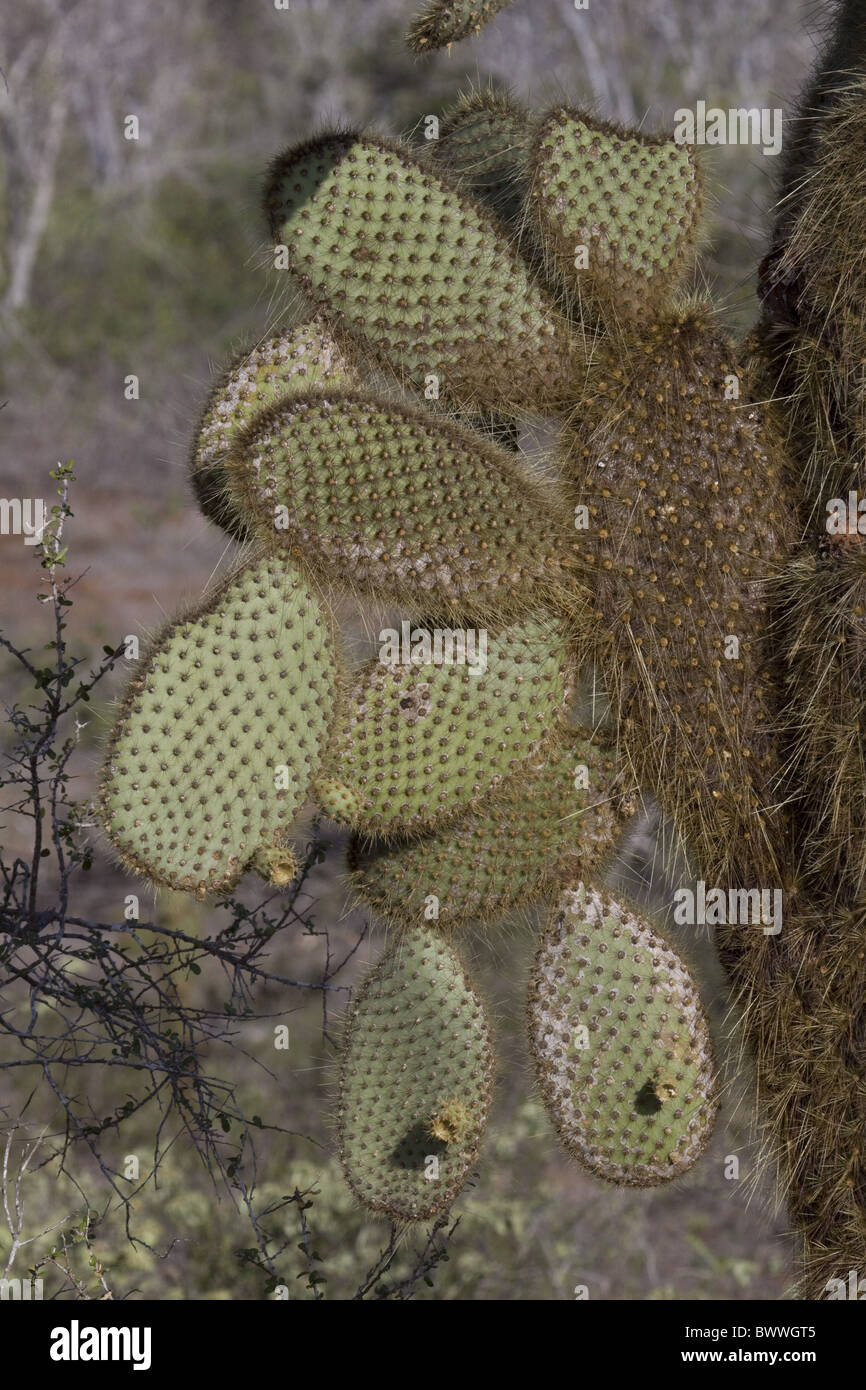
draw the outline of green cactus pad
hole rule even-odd
[[[521,612],[546,596],[563,601],[574,586],[577,545],[571,517],[549,484],[538,481],[511,454],[451,421],[416,408],[358,393],[329,390],[327,394],[283,402],[258,417],[226,464],[232,505],[268,546],[276,540],[302,556],[318,577],[410,605],[460,612],[468,600],[488,614]]]
[[[478,33],[487,22],[510,4],[513,0],[429,0],[423,11],[415,19],[407,36],[407,43],[412,50],[421,54],[449,46],[455,42]]]
[[[465,816],[425,835],[366,846],[361,836],[353,837],[349,855],[353,887],[367,906],[395,921],[414,926],[431,919],[446,929],[472,921],[495,922],[511,911],[549,897],[568,879],[594,876],[624,827],[641,805],[638,793],[617,770],[613,751],[585,732],[568,732],[557,749],[539,763],[526,765]]]
[[[477,1159],[491,1098],[493,1066],[489,1028],[481,1003],[466,978],[459,959],[436,931],[429,928],[401,933],[363,983],[349,1012],[340,1083],[338,1119],[341,1164],[353,1192],[365,1206],[401,1222],[425,1221],[448,1209],[464,1186]]]
[[[562,630],[557,624],[535,620],[487,637],[486,672],[442,660],[420,665],[376,661],[362,669],[347,700],[347,715],[316,789],[323,811],[368,833],[392,834],[425,828],[471,804],[515,768],[527,762],[555,732],[570,690],[571,671]]]
[[[567,329],[553,303],[534,282],[504,233],[477,207],[416,159],[402,146],[348,132],[329,134],[285,153],[272,166],[265,193],[265,206],[274,239],[287,246],[290,266],[302,289],[339,333],[347,333],[384,368],[404,374],[420,390],[433,374],[444,396],[494,409],[539,409],[568,403],[572,389],[574,348]]]
[[[275,401],[312,389],[324,381],[334,385],[350,381],[350,366],[320,319],[314,319],[289,332],[277,334],[235,356],[213,386],[196,434],[190,458],[190,478],[203,514],[237,537],[245,535],[243,519],[237,516],[226,495],[225,459],[239,433],[262,409]]]
[[[461,96],[453,108],[441,120],[438,140],[431,140],[426,147],[432,160],[453,176],[457,177],[487,206],[513,230],[523,230],[526,165],[533,130],[530,112],[504,93],[482,89]]]
[[[230,889],[258,853],[275,850],[306,796],[334,720],[335,658],[329,617],[303,580],[280,559],[263,558],[243,566],[191,616],[174,621],[162,634],[129,687],[110,738],[100,795],[102,821],[123,863],[159,883],[203,895]]]
[[[581,885],[564,894],[541,941],[532,976],[528,1008],[529,1035],[542,1097],[564,1144],[593,1173],[620,1185],[653,1186],[682,1175],[694,1164],[708,1141],[717,1111],[716,1086],[709,1029],[694,979],[675,951],[643,918]]]
[[[531,205],[546,243],[555,247],[555,263],[568,288],[582,293],[602,311],[622,320],[650,317],[667,298],[683,272],[695,246],[702,204],[701,180],[693,151],[687,146],[596,123],[579,111],[561,107],[549,113],[539,128],[531,158]],[[587,250],[587,268],[577,265],[581,246]]]

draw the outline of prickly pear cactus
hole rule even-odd
[[[479,32],[488,21],[513,0],[430,0],[413,23],[407,36],[410,47],[419,53],[449,46],[454,42]]]
[[[248,518],[237,514],[227,490],[229,480],[224,466],[239,433],[275,400],[284,401],[327,383],[330,388],[351,383],[351,367],[322,323],[312,320],[289,334],[278,334],[237,355],[215,383],[200,422],[190,462],[190,477],[199,505],[206,516],[241,538],[248,529]]]
[[[676,284],[692,256],[700,220],[702,197],[699,168],[689,147],[600,126],[582,113],[562,107],[552,112],[539,127],[530,158],[532,189],[530,206],[538,222],[544,244],[552,249],[560,275],[578,292],[586,291],[599,307],[621,320],[649,317]]]
[[[505,233],[482,208],[412,156],[405,147],[356,133],[324,135],[280,157],[272,166],[264,199],[273,237],[287,248],[289,263],[299,285],[339,337],[347,333],[379,365],[423,390],[428,376],[435,376],[443,395],[505,410],[565,404],[574,372],[576,351],[567,326],[551,297],[533,279]]]
[[[489,1026],[480,1000],[467,980],[458,957],[439,932],[418,926],[409,929],[391,946],[363,984],[349,1013],[338,1103],[340,1158],[353,1192],[369,1207],[402,1222],[430,1219],[451,1205],[475,1165],[491,1097],[493,1061]]]
[[[642,918],[580,885],[565,890],[541,939],[528,995],[529,1034],[542,1095],[565,1145],[589,1170],[620,1185],[655,1186],[688,1170],[705,1147],[715,1119],[714,1071],[709,1030],[694,979],[675,951]]]
[[[623,831],[641,807],[639,791],[619,765],[615,750],[589,730],[565,730],[559,747],[525,763],[518,777],[508,777],[468,813],[418,835],[402,835],[372,842],[356,833],[349,852],[353,886],[363,903],[388,919],[410,925],[431,917],[445,927],[498,920],[519,908],[546,900],[567,878],[593,877],[611,854]]]
[[[457,424],[400,403],[377,399],[368,392],[346,392],[327,384],[315,394],[278,402],[241,433],[225,464],[226,488],[231,509],[261,541],[276,537],[293,553],[299,553],[324,584],[332,571],[344,577],[350,568],[356,588],[373,594],[387,592],[396,602],[411,603],[425,589],[431,606],[458,612],[482,593],[486,612],[525,612],[546,586],[552,602],[563,604],[576,568],[574,533],[553,489],[529,477],[507,452]],[[375,452],[367,448],[370,437],[377,439]]]
[[[392,834],[425,827],[471,804],[545,748],[545,736],[556,727],[570,692],[567,648],[558,626],[537,621],[509,627],[487,641],[486,669],[432,662],[421,669],[378,661],[360,675],[348,698],[350,712],[342,732],[333,745],[333,772],[317,784],[321,803],[327,813],[368,832]]]
[[[299,574],[275,558],[266,556],[242,567],[195,614],[172,623],[156,642],[130,687],[112,732],[101,789],[103,823],[123,862],[159,883],[203,895],[229,889],[260,855],[256,868],[271,863],[279,875],[278,833],[295,820],[323,754],[334,719],[337,690],[335,653],[330,614]]]
[[[728,340],[710,300],[686,293],[702,225],[703,177],[696,150],[561,106],[536,115],[492,90],[469,91],[444,118],[433,150],[348,130],[323,133],[276,158],[265,183],[265,218],[311,316],[234,359],[212,391],[192,453],[192,482],[205,515],[257,549],[214,597],[159,637],[121,706],[109,744],[101,798],[104,827],[125,864],[196,894],[223,891],[250,869],[280,886],[295,872],[286,834],[306,797],[351,829],[351,891],[391,925],[387,950],[349,1007],[339,1100],[341,1161],[358,1200],[402,1223],[430,1218],[454,1202],[478,1160],[492,1076],[490,1025],[445,932],[541,905],[549,914],[530,984],[528,1024],[539,1089],[566,1148],[596,1175],[617,1184],[652,1184],[683,1175],[706,1146],[719,1100],[709,1033],[695,978],[633,904],[606,895],[604,873],[645,792],[674,820],[700,876],[730,900],[777,890],[786,901],[781,929],[723,919],[715,937],[755,1068],[765,1131],[804,1249],[803,1293],[866,1263],[863,886],[866,558],[858,525],[827,536],[824,505],[857,487],[865,460],[866,255],[860,230],[866,72],[838,73],[848,46],[862,69],[866,32],[861,0],[847,0],[832,45],[797,118],[770,249],[760,271],[763,317],[741,345]],[[388,603],[430,640],[431,656],[394,656],[342,675],[332,628],[333,598]],[[432,0],[413,21],[408,41],[420,55],[479,32],[504,0]],[[593,671],[610,707],[605,727],[580,728],[572,696],[579,671]],[[541,470],[520,453],[522,423],[540,415],[558,427],[558,454]],[[485,636],[484,670],[453,656],[459,632]],[[433,628],[446,621],[452,654],[434,655]]]

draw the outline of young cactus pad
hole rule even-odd
[[[267,405],[313,388],[325,380],[332,386],[350,381],[350,366],[321,320],[316,319],[287,332],[274,335],[235,356],[214,384],[200,421],[190,457],[190,478],[202,513],[235,536],[244,535],[244,520],[236,515],[226,494],[224,462],[239,432]]]
[[[459,177],[464,185],[513,230],[522,231],[525,220],[525,184],[527,159],[533,127],[530,111],[499,91],[480,90],[462,97],[442,119],[437,139],[429,141],[426,149],[432,159],[453,177]]]
[[[279,846],[279,831],[294,820],[317,770],[334,717],[336,670],[330,618],[302,578],[280,559],[266,557],[245,565],[191,616],[174,621],[160,637],[128,689],[110,739],[100,792],[102,820],[123,862],[159,883],[203,895],[231,888],[257,854]]]
[[[622,320],[645,318],[660,307],[680,276],[694,250],[702,204],[701,183],[693,152],[686,146],[602,125],[575,110],[559,108],[547,115],[538,132],[530,161],[532,186],[530,202],[546,244],[555,248],[556,265],[569,288],[585,292],[598,308]]]
[[[422,829],[470,805],[511,771],[528,761],[551,736],[570,692],[570,667],[561,627],[538,620],[508,628],[487,638],[486,669],[434,660],[420,666],[376,661],[362,669],[347,699],[347,717],[316,788],[324,812],[367,833],[387,834]]]
[[[227,466],[233,508],[254,528],[264,544],[279,542],[299,552],[317,576],[400,602],[458,612],[469,602],[487,612],[519,613],[546,591],[562,600],[575,583],[575,531],[557,498],[509,453],[462,426],[414,407],[365,394],[328,388],[327,393],[282,403],[261,415],[241,437]]]
[[[340,1084],[338,1115],[340,1156],[345,1175],[356,1196],[368,1207],[404,1222],[427,1220],[450,1207],[474,1167],[486,1121],[492,1087],[493,1061],[489,1028],[482,1005],[466,978],[460,960],[438,932],[428,926],[406,931],[395,938],[360,988],[349,1012]]]
[[[350,133],[329,134],[283,154],[272,167],[264,202],[274,238],[287,247],[290,266],[302,289],[339,333],[347,332],[383,367],[406,375],[413,385],[423,390],[432,375],[444,395],[496,409],[542,408],[546,401],[567,400],[573,387],[573,342],[554,304],[536,284],[505,235],[484,212],[401,146]]]
[[[530,1037],[540,1089],[549,1113],[567,1149],[593,1173],[617,1184],[648,1186],[665,1182],[686,1172],[704,1150],[718,1110],[709,1029],[694,979],[675,951],[641,917],[581,885],[564,893],[540,942],[531,982],[528,1011]]]
[[[406,40],[410,48],[420,54],[442,48],[476,33],[500,11],[510,4],[513,0],[429,0],[412,25]]]
[[[472,921],[495,922],[514,909],[545,900],[568,878],[595,876],[624,827],[640,807],[640,798],[617,768],[613,749],[585,731],[566,732],[559,747],[544,752],[543,761],[526,764],[465,815],[422,836],[365,845],[362,836],[355,836],[349,853],[353,887],[365,904],[391,920],[415,926],[430,918],[446,929]]]

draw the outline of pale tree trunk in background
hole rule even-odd
[[[0,307],[5,314],[16,314],[28,303],[38,253],[44,235],[55,193],[57,165],[64,136],[68,106],[66,96],[62,88],[58,88],[48,110],[43,144],[32,168],[30,202],[10,254],[8,286]]]

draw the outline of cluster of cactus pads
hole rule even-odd
[[[100,796],[105,828],[123,861],[158,882],[201,895],[225,891],[250,869],[281,885],[294,873],[289,831],[310,801],[353,832],[348,863],[355,894],[390,926],[387,950],[357,992],[347,1021],[338,1112],[342,1166],[359,1200],[399,1221],[422,1221],[448,1208],[475,1167],[493,1087],[491,1028],[459,955],[459,928],[539,905],[547,915],[529,987],[528,1030],[540,1093],[566,1148],[593,1173],[616,1184],[651,1185],[681,1176],[705,1148],[719,1100],[707,1021],[690,968],[632,904],[604,893],[605,868],[647,793],[680,831],[700,878],[724,890],[782,890],[783,930],[723,923],[715,935],[755,1070],[766,1135],[805,1255],[803,1291],[818,1296],[827,1278],[866,1268],[866,549],[858,531],[827,537],[824,502],[856,489],[866,463],[866,274],[860,186],[866,126],[866,4],[852,0],[794,126],[772,247],[761,269],[762,319],[739,347],[722,332],[712,303],[683,289],[700,237],[703,176],[694,148],[610,126],[565,105],[537,117],[499,92],[466,95],[424,147],[345,129],[324,133],[277,158],[266,181],[265,214],[306,310],[299,323],[239,354],[212,390],[192,453],[192,481],[203,512],[241,544],[239,565],[203,605],[170,624],[143,659],[112,732]],[[399,610],[428,658],[349,664],[334,619],[346,596]],[[508,0],[435,0],[413,24],[408,41],[421,54],[476,32]],[[484,669],[436,657],[432,641],[438,631],[485,632]],[[520,451],[521,429],[538,416],[557,428],[556,454],[542,467]],[[588,671],[605,694],[606,719],[580,722],[578,692]],[[863,74],[837,72],[847,49]]]

